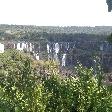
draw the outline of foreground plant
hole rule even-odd
[[[64,77],[60,74],[59,75],[58,66],[54,63],[56,62],[49,61],[51,62],[37,62],[25,55],[21,52],[21,53],[17,51],[9,51],[3,54],[0,54],[0,60],[1,64],[0,73],[0,112],[112,112],[112,85],[108,86],[101,83],[103,78],[101,72],[95,72],[92,68],[90,69],[83,67],[80,63],[75,69],[76,74],[74,76]],[[96,75],[94,74],[97,73]]]

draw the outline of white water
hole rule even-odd
[[[0,42],[0,53],[4,53],[4,44],[1,44]]]

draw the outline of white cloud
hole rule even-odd
[[[58,26],[66,25],[64,26],[70,25],[74,25],[83,26],[83,25],[87,26],[104,25],[108,25],[112,26],[112,13],[108,13],[108,9],[107,7],[106,0],[0,0],[0,24],[25,24],[44,25],[60,25]]]

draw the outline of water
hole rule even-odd
[[[3,53],[4,51],[4,44],[0,43],[0,53]]]
[[[16,49],[21,51],[30,52],[34,59],[39,60],[53,60],[57,61],[60,65],[61,66],[72,66],[77,64],[77,61],[81,62],[83,65],[89,67],[94,66],[93,55],[97,55],[96,54],[100,56],[103,64],[108,68],[110,67],[111,69],[112,65],[112,61],[111,63],[112,57],[112,45],[105,41],[103,42],[88,41],[82,42],[78,41],[72,42],[59,42],[61,43],[53,42],[28,42],[23,41],[15,42],[17,41],[14,41],[10,42],[0,42],[0,53],[2,53],[7,49]]]

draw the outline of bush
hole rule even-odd
[[[0,60],[1,64],[0,73],[0,112],[112,112],[112,86],[107,86],[103,84],[102,83],[102,74],[98,74],[101,72],[97,72],[97,76],[92,74],[94,74],[94,70],[92,68],[88,69],[84,67],[80,64],[75,68],[76,73],[75,75],[77,76],[62,77],[62,75],[58,73],[58,68],[55,63],[51,61],[43,63],[44,62],[37,62],[27,56],[21,52],[21,53],[17,51],[8,51],[3,54],[0,54]]]

